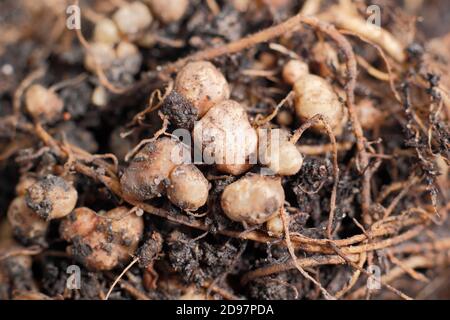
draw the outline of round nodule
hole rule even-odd
[[[205,162],[210,164],[214,163],[219,171],[235,175],[241,174],[249,170],[253,166],[249,162],[250,156],[256,154],[257,150],[258,138],[256,130],[251,126],[245,109],[238,102],[231,100],[225,100],[212,107],[202,119],[195,124],[193,131],[194,145],[202,148]]]
[[[189,0],[144,0],[148,4],[150,8],[152,13],[161,21],[166,24],[180,20],[186,12],[188,8],[189,4]]]
[[[25,97],[25,102],[26,108],[28,112],[32,117],[41,121],[45,123],[49,122],[53,122],[57,120],[61,117],[64,105],[62,100],[58,96],[56,93],[38,84],[36,84],[29,87],[26,92]]]
[[[60,233],[63,238],[72,244],[66,249],[75,259],[91,270],[110,270],[121,264],[125,263],[130,260],[131,256],[136,250],[143,235],[144,225],[143,218],[129,212],[129,209],[125,207],[119,207],[111,210],[102,215],[88,208],[83,207],[75,210],[68,216],[63,221],[60,226]]]
[[[115,23],[110,19],[105,18],[97,22],[94,29],[93,38],[94,42],[103,43],[110,45],[114,45],[120,41],[119,31]]]
[[[116,24],[121,33],[129,37],[135,37],[139,33],[143,31],[150,26],[153,19],[152,15],[149,9],[146,5],[138,1],[134,1],[136,2],[128,3],[122,6],[115,12],[113,16],[113,20]]]
[[[19,196],[12,201],[7,212],[7,217],[13,231],[13,234],[22,242],[41,243],[45,237],[48,227],[48,222],[40,217],[38,214],[28,207],[24,196]]]
[[[299,79],[309,73],[309,68],[307,64],[299,60],[290,60],[289,62],[285,64],[282,70],[282,76],[284,81],[288,84],[292,85]]]
[[[27,205],[41,217],[44,219],[48,220],[61,218],[69,214],[75,207],[78,198],[78,194],[76,190],[72,185],[72,184],[60,177],[52,175],[48,175],[45,177],[40,179],[28,188],[25,196]]]
[[[123,196],[128,199],[142,201],[148,200],[163,195],[165,191],[165,183],[173,169],[178,165],[183,163],[187,160],[185,155],[190,156],[189,150],[183,147],[182,144],[167,137],[164,137],[146,145],[134,156],[129,165],[125,170],[120,180]]]
[[[175,80],[174,90],[183,96],[195,106],[198,110],[198,115],[200,119],[209,109],[218,103],[229,98],[230,94],[230,90],[227,81],[221,72],[211,63],[207,61],[198,61],[194,62],[190,62],[180,70]]]
[[[341,131],[345,114],[344,109],[336,94],[330,84],[324,79],[315,75],[307,74],[296,81],[294,85],[295,99],[295,109],[300,120],[305,121],[313,117],[318,114],[322,114],[327,120],[333,130],[337,133]],[[322,132],[326,129],[321,122],[312,127],[317,131]]]
[[[208,197],[209,183],[202,173],[195,165],[189,164],[179,165],[173,169],[169,177],[169,184],[167,188],[167,195],[169,200],[174,204],[182,209],[189,210],[196,210],[206,203]]]
[[[277,214],[284,204],[285,196],[284,191],[282,187],[280,178],[274,177],[255,175],[248,175],[229,185],[225,188],[221,197],[221,205],[224,212],[227,217],[234,221],[243,222],[250,224],[260,224],[269,220]]]

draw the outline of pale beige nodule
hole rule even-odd
[[[274,177],[255,175],[248,175],[229,185],[225,188],[221,197],[221,205],[224,212],[227,217],[234,221],[243,222],[250,224],[260,224],[269,220],[277,214],[284,204],[285,196],[280,177]]]
[[[183,164],[175,167],[170,174],[169,179],[169,184],[167,188],[167,196],[172,203],[185,210],[196,210],[205,204],[208,198],[209,184],[208,180],[204,176],[202,172],[193,164]]]
[[[230,94],[230,90],[227,81],[223,75],[212,63],[205,61],[199,61],[195,62],[191,62],[181,69],[175,80],[174,90],[183,96],[197,108],[199,118],[201,118],[211,107],[220,102],[229,98]]]

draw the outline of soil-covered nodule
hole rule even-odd
[[[448,1],[229,0],[42,1],[4,0],[0,7],[0,299],[372,299],[449,299],[450,263],[449,181],[450,55],[449,5]]]

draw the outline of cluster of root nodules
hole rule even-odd
[[[36,6],[31,1],[4,1],[0,4],[1,37],[0,42],[0,284],[0,299],[413,299],[450,298],[447,285],[450,280],[449,186],[450,30],[446,29],[448,1],[376,1],[381,8],[381,30],[366,22],[369,3],[362,1],[225,1],[217,0],[80,1],[81,29],[67,27],[65,2],[49,0]],[[219,152],[211,154],[215,163],[178,163],[171,155],[176,154],[192,161],[194,152],[209,150],[227,151],[239,149],[244,153],[245,163],[222,163]],[[245,137],[247,145],[222,144],[225,135]],[[279,137],[269,139],[267,146],[261,145],[262,133],[281,129]],[[199,144],[202,133],[199,126],[207,129],[209,137]],[[248,159],[257,152],[263,156],[255,163]],[[274,143],[281,148],[273,153],[268,147]],[[188,136],[178,136],[181,128]],[[423,21],[416,25],[418,14]]]

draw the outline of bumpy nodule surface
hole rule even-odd
[[[26,204],[41,217],[48,220],[61,218],[69,214],[75,207],[78,197],[77,190],[72,185],[72,184],[60,177],[52,175],[48,175],[39,180],[28,188],[26,194]]]
[[[250,224],[260,224],[267,221],[277,214],[284,204],[285,196],[284,191],[282,187],[280,178],[256,175],[248,175],[229,185],[225,188],[221,197],[221,205],[223,210],[227,217],[234,221],[243,222]]]
[[[18,183],[16,186],[15,191],[17,196],[25,196],[28,188],[37,182],[37,178],[31,175],[26,174],[22,174],[20,178]]]
[[[256,154],[257,150],[258,139],[256,131],[250,124],[246,111],[238,102],[231,100],[226,100],[212,107],[205,116],[199,121],[196,124],[193,131],[194,143],[196,147],[202,147],[203,153],[203,160],[207,163],[217,165],[217,169],[223,172],[235,175],[241,174],[247,171],[251,166],[248,161],[250,156]]]
[[[229,98],[230,94],[230,90],[227,81],[223,75],[212,63],[205,61],[199,61],[195,62],[191,62],[181,69],[175,80],[174,90],[183,96],[194,105],[194,107],[198,109],[198,116],[201,118],[211,107],[220,102]]]
[[[291,60],[283,66],[282,72],[282,76],[284,81],[289,84],[292,85],[299,79],[309,73],[309,68],[307,64],[299,60]]]
[[[91,270],[110,270],[119,265],[125,263],[130,260],[131,256],[137,250],[138,244],[143,234],[144,225],[143,218],[132,213],[125,207],[119,207],[105,213],[104,215],[100,215],[88,208],[78,208],[62,221],[60,228],[60,233],[63,238],[71,243],[67,250],[76,260],[82,263]]]
[[[202,172],[194,165],[190,164],[181,165],[174,168],[169,177],[169,184],[167,188],[167,196],[172,203],[183,209],[190,210],[196,210],[205,204],[208,198],[209,184],[208,180],[204,176]]]
[[[120,41],[120,37],[118,28],[112,20],[107,18],[104,18],[96,23],[94,30],[93,37],[94,37],[94,41],[97,42],[114,45],[115,44]]]
[[[115,51],[112,45],[106,43],[100,42],[90,44],[90,54],[85,55],[84,61],[84,65],[86,69],[94,73],[96,72],[97,66],[102,69],[106,69],[110,67],[113,63],[116,57]]]
[[[270,131],[258,130],[259,138],[259,148],[263,148],[263,152],[260,152],[262,164],[268,167],[275,174],[286,176],[295,175],[300,170],[303,163],[303,157],[295,145],[289,141],[289,135],[285,131],[279,130],[275,131],[271,130]]]
[[[153,14],[160,20],[165,23],[169,23],[174,22],[182,18],[188,8],[189,4],[189,0],[144,0],[144,2],[148,4]]]
[[[26,205],[25,197],[21,196],[15,198],[11,203],[8,209],[7,216],[8,220],[12,227],[13,232],[17,239],[26,244],[31,243],[42,243],[46,234],[48,226],[48,222],[40,217],[40,216]]]
[[[367,99],[362,99],[356,106],[357,115],[363,129],[369,130],[372,129],[380,123],[383,119],[383,112],[376,108],[371,100]]]
[[[198,109],[188,100],[183,96],[173,89],[172,91],[164,100],[162,104],[160,109],[163,114],[169,118],[170,123],[174,125],[179,128],[185,129],[191,131],[195,124],[195,122],[198,118]]]
[[[121,33],[129,37],[133,37],[144,30],[149,27],[153,19],[153,18],[149,9],[146,5],[140,2],[136,1],[122,6],[113,14],[113,19]]]
[[[28,88],[25,95],[25,100],[26,108],[28,112],[33,118],[38,119],[45,123],[48,122],[53,122],[58,119],[61,115],[64,107],[63,102],[56,93],[40,85],[36,84]]]
[[[130,164],[125,170],[120,180],[121,185],[124,197],[128,199],[143,201],[158,197],[165,193],[165,189],[164,182],[168,179],[170,172],[178,165],[184,162],[185,156],[190,152],[178,142],[166,137],[148,144],[139,151],[132,160]]]
[[[294,85],[294,89],[296,97],[295,102],[295,110],[300,119],[304,121],[311,118],[317,114],[321,114],[327,118],[333,130],[337,132],[340,131],[344,117],[344,109],[332,87],[325,79],[315,75],[307,74],[296,81]],[[314,129],[321,131],[325,130],[323,124],[318,124],[314,126]]]
[[[269,234],[269,235],[278,237],[282,236],[284,231],[284,227],[283,222],[280,216],[281,215],[276,215],[266,222],[266,228]]]

